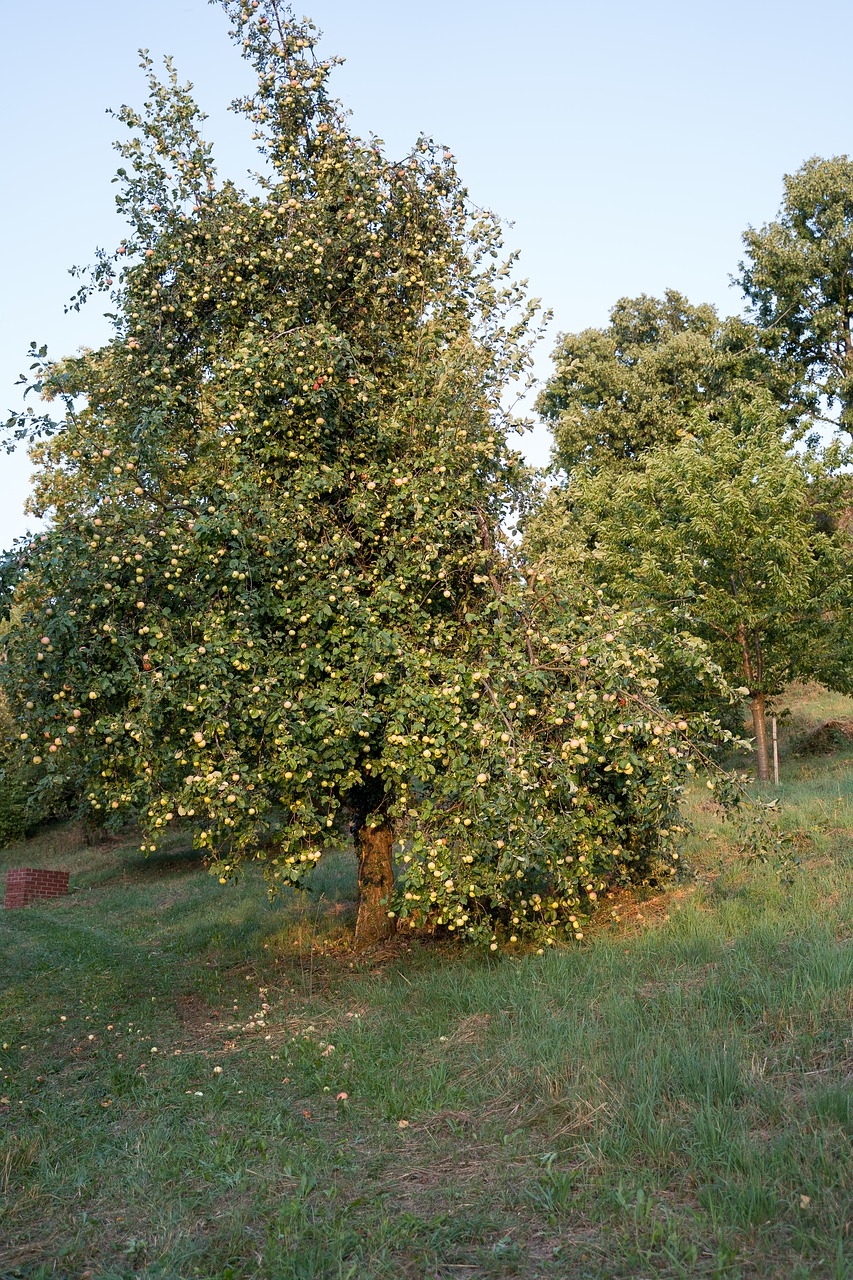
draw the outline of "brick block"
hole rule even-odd
[[[7,873],[6,891],[4,905],[5,909],[14,909],[24,906],[33,901],[63,896],[68,893],[69,873],[65,871],[50,871],[32,868],[13,868]]]

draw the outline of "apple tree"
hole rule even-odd
[[[594,591],[574,598],[523,565],[505,522],[529,500],[531,486],[500,397],[528,365],[534,311],[501,258],[497,220],[471,205],[447,151],[422,138],[400,162],[387,159],[377,139],[359,140],[326,87],[332,64],[316,55],[317,32],[272,0],[225,0],[237,44],[258,73],[255,93],[234,105],[251,123],[263,166],[247,192],[218,177],[195,104],[172,70],[160,81],[146,59],[150,96],[142,113],[124,107],[118,198],[129,232],[115,253],[102,255],[80,292],[109,291],[115,332],[106,346],[55,362],[34,347],[32,384],[49,406],[12,420],[12,437],[29,440],[37,471],[33,509],[49,518],[46,532],[15,546],[5,565],[16,612],[3,673],[20,749],[45,788],[72,788],[98,823],[139,822],[148,851],[170,830],[184,828],[223,882],[257,858],[272,886],[306,884],[319,858],[353,832],[358,854],[357,945],[370,945],[398,926],[426,925],[490,945],[582,935],[583,919],[614,882],[670,875],[677,859],[679,792],[691,764],[684,730],[656,701],[658,660]]]

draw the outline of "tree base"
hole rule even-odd
[[[388,939],[395,932],[395,920],[387,916],[394,884],[392,853],[393,843],[393,829],[390,823],[384,821],[376,826],[363,825],[358,832],[358,902],[355,935],[355,949],[362,950]]]

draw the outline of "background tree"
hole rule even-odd
[[[733,423],[713,423],[698,412],[679,441],[647,451],[640,466],[630,471],[602,471],[577,475],[569,486],[551,493],[532,539],[557,566],[607,587],[637,609],[652,607],[659,619],[668,619],[675,638],[687,635],[701,640],[730,682],[742,684],[750,697],[759,778],[769,777],[765,715],[766,698],[779,694],[792,678],[813,677],[844,693],[853,688],[853,560],[845,536],[835,531],[831,515],[838,484],[818,452],[790,453],[783,442],[784,418],[769,404],[740,412]]]
[[[784,199],[777,219],[758,230],[750,227],[743,237],[747,253],[739,280],[749,300],[766,349],[799,380],[804,405],[813,416],[823,416],[837,404],[839,425],[853,435],[853,189],[853,163],[846,155],[829,159],[811,158],[795,173],[784,177]]]
[[[28,770],[16,750],[14,722],[5,698],[0,691],[0,848],[22,838],[33,823],[34,817],[32,798],[34,780],[32,764]]]
[[[400,163],[352,135],[325,87],[331,64],[314,59],[315,32],[272,0],[226,1],[236,39],[259,73],[257,92],[236,106],[252,120],[266,166],[251,194],[218,180],[189,90],[149,73],[150,99],[143,115],[125,107],[119,202],[131,229],[115,256],[100,258],[88,288],[111,288],[116,336],[103,348],[57,363],[34,351],[34,385],[63,412],[16,419],[12,431],[35,442],[37,511],[50,515],[49,530],[12,553],[19,623],[11,632],[5,682],[23,747],[46,787],[74,786],[98,821],[141,820],[148,851],[169,828],[188,827],[223,881],[257,857],[273,885],[302,882],[351,822],[359,852],[358,944],[374,942],[390,931],[395,914],[484,941],[579,934],[583,916],[610,881],[671,873],[678,841],[677,798],[688,764],[683,730],[655,702],[657,661],[597,599],[573,601],[524,573],[500,523],[529,496],[528,474],[508,443],[501,391],[527,365],[530,311],[499,261],[496,220],[471,208],[448,155],[423,139]]]
[[[570,474],[577,466],[633,465],[647,449],[677,440],[694,410],[701,408],[715,421],[732,401],[749,399],[769,388],[784,402],[788,389],[784,377],[758,346],[754,328],[739,318],[721,319],[711,305],[694,306],[680,294],[669,289],[662,300],[643,295],[619,300],[612,310],[608,327],[561,335],[554,353],[555,369],[536,406],[554,430],[554,465]]]
[[[20,732],[4,691],[0,686],[0,849],[22,838],[39,823],[66,813],[73,798],[59,788],[43,788],[39,770],[21,748]],[[0,610],[0,668],[7,660],[7,637],[14,620],[3,616]],[[0,579],[0,592],[4,585]]]

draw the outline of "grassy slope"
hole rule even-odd
[[[844,1217],[851,1200],[851,865],[853,861],[852,757],[793,759],[788,746],[815,715],[850,714],[850,704],[820,702],[801,696],[783,742],[784,816],[804,866],[790,887],[769,867],[739,865],[713,807],[697,806],[691,861],[695,874],[667,895],[634,906],[580,949],[497,962],[419,943],[356,964],[338,942],[351,926],[352,869],[345,857],[326,861],[315,896],[268,906],[257,881],[224,890],[177,850],[147,862],[127,847],[70,848],[70,833],[58,831],[0,854],[1,865],[72,866],[74,894],[66,900],[8,913],[0,922],[2,1099],[0,1110],[0,1277],[360,1277],[727,1277],[850,1277],[853,1246]]]

